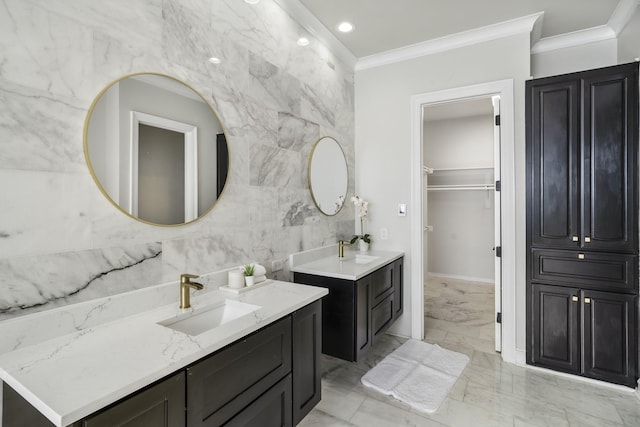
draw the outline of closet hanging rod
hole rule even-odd
[[[457,171],[478,170],[494,170],[494,166],[481,167],[483,166],[479,166],[477,167],[468,167],[446,168],[432,168],[432,172]]]

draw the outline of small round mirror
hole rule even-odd
[[[226,138],[217,115],[203,97],[190,86],[170,76],[152,73],[141,73],[126,76],[110,84],[97,96],[88,113],[84,133],[84,149],[87,162],[95,181],[104,195],[124,213],[143,222],[158,225],[179,225],[194,221],[212,209],[226,183],[229,162]]]
[[[308,177],[310,191],[315,204],[323,214],[331,216],[337,214],[341,209],[344,204],[348,185],[348,175],[346,158],[342,149],[338,142],[334,138],[326,136],[319,139],[314,146],[311,152],[309,159]]]

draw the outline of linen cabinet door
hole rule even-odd
[[[638,92],[638,64],[594,71],[581,80],[584,124],[582,153],[585,158],[583,176],[584,196],[583,200],[584,218],[582,226],[583,241],[582,246],[589,249],[619,252],[634,252],[636,247],[637,232],[637,203],[635,191],[637,178]]]
[[[636,370],[635,364],[636,342],[635,334],[636,328],[637,297],[633,295],[593,291],[583,291],[582,295],[583,323],[583,344],[584,374],[589,377],[634,387]]]
[[[531,329],[532,351],[528,352],[528,362],[537,365],[574,373],[578,373],[580,369],[579,289],[556,286],[533,284],[531,287],[530,304],[532,304],[532,318],[528,324]]]
[[[543,82],[527,82],[526,101],[527,115],[527,216],[530,243],[534,246],[574,249],[578,247],[580,229],[579,224],[579,159],[578,142],[579,138],[578,125],[578,84],[576,79],[566,80],[550,77]]]

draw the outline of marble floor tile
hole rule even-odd
[[[640,399],[633,393],[610,387],[561,376],[545,371],[505,363],[493,348],[493,287],[485,284],[470,287],[462,281],[440,278],[427,284],[425,291],[425,341],[469,355],[470,361],[445,400],[434,414],[422,413],[391,397],[380,394],[362,385],[360,379],[369,370],[407,339],[385,334],[361,361],[352,363],[328,356],[321,357],[323,401],[302,421],[301,426],[353,426],[384,427],[388,426],[533,427],[547,426],[554,427],[640,427]],[[454,314],[447,314],[449,308]]]

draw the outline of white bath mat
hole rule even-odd
[[[469,361],[468,356],[420,341],[411,339],[387,356],[377,365],[363,376],[361,380],[364,385],[385,394],[396,398],[423,412],[434,413],[442,403]]]

